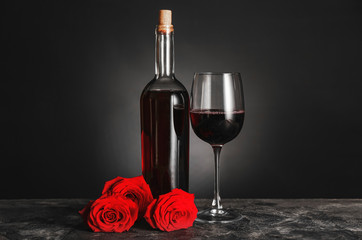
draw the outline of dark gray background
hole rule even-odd
[[[277,198],[312,197],[362,197],[362,100],[361,1],[143,1],[13,1],[2,7],[2,59],[1,86],[4,106],[2,112],[1,182],[0,198],[98,197],[105,181],[118,176],[131,177],[141,174],[139,98],[144,86],[154,77],[154,30],[159,9],[168,8],[173,10],[175,31],[176,75],[190,91],[194,71],[237,71],[242,73],[245,94],[246,116],[244,127],[237,138],[225,146],[222,152],[221,173],[222,197],[254,198],[259,197]],[[213,165],[211,148],[195,136],[191,129],[190,148],[190,190],[198,197],[212,197]]]

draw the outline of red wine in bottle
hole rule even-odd
[[[171,11],[167,10],[161,10],[159,24],[156,28],[156,46],[155,67],[156,73],[154,78],[144,89],[140,99],[141,117],[142,168],[143,175],[147,183],[149,184],[154,197],[170,192],[173,188],[178,188],[188,191],[189,179],[189,98],[186,88],[175,78],[174,71],[174,39],[173,26],[171,23]]]

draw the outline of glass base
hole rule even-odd
[[[205,209],[207,210],[200,211],[198,212],[196,221],[200,222],[209,223],[228,223],[237,221],[242,220],[243,216],[230,209]]]

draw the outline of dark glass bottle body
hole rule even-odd
[[[142,162],[142,172],[146,181],[150,186],[152,192],[155,197],[168,192],[175,188],[179,188],[188,191],[189,181],[189,98],[186,88],[174,77],[173,56],[173,32],[166,33],[158,32],[156,28],[156,74],[154,79],[148,83],[142,93],[140,101],[141,119]]]

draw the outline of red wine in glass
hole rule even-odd
[[[201,139],[206,142],[212,145],[223,145],[233,139],[238,135],[241,130],[243,124],[244,118],[244,111],[242,110],[230,111],[226,112],[223,110],[213,109],[208,110],[194,110],[190,111],[192,126],[196,135]]]
[[[244,117],[244,103],[241,77],[240,73],[232,72],[200,72],[194,74],[194,78],[192,86],[191,97],[190,116],[193,129],[196,135],[202,140],[210,144],[213,148],[215,164],[214,179],[214,197],[210,208],[198,211],[198,216],[196,220],[202,222],[207,222],[226,223],[242,220],[242,215],[232,209],[224,209],[221,203],[220,192],[220,173],[219,169],[220,163],[220,153],[223,145],[234,139],[239,133],[243,125]]]

